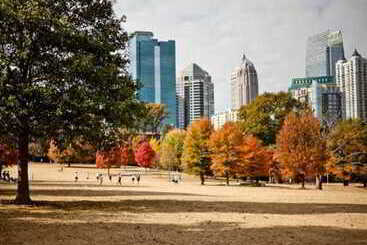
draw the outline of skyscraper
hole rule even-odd
[[[242,60],[242,64],[233,71],[231,75],[231,109],[235,110],[239,109],[242,105],[246,105],[250,103],[255,99],[258,94],[258,81],[256,69],[251,61],[247,59],[245,55],[243,55]]]
[[[158,41],[157,39],[153,39],[153,32],[142,32],[138,31],[133,34],[129,41],[129,53],[130,63],[129,70],[133,79],[137,80],[144,86],[139,90],[138,95],[139,100],[149,103],[156,103],[165,104],[168,114],[167,118],[164,120],[164,124],[169,125],[176,126],[176,72],[175,49],[175,41],[171,40],[167,41]]]
[[[177,89],[177,93],[178,101],[181,99],[184,105],[178,107],[183,108],[183,112],[179,110],[178,116],[179,128],[185,128],[191,124],[194,121],[203,117],[210,118],[214,113],[214,86],[211,80],[209,73],[204,70],[196,64],[192,63],[179,73],[180,75],[178,79]]]
[[[337,85],[340,89],[342,94],[343,118],[345,119],[354,118],[359,118],[363,120],[367,120],[367,59],[362,57],[356,49],[349,61],[343,59],[337,62],[336,69],[336,81]]]
[[[336,62],[344,57],[344,53],[342,32],[338,31],[334,32],[327,31],[315,35],[308,38],[307,42],[306,55],[306,77],[334,76],[335,76],[335,68]]]

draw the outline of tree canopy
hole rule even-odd
[[[251,103],[240,108],[239,113],[239,118],[241,122],[242,130],[247,134],[251,134],[261,139],[264,144],[267,145],[275,144],[276,140],[276,135],[281,128],[286,117],[291,111],[298,110],[306,106],[292,97],[289,93],[280,92],[278,93],[265,93],[256,97],[256,99]]]
[[[209,142],[210,137],[214,130],[212,125],[209,119],[203,118],[192,123],[187,130],[187,132],[184,143],[184,149],[181,161],[185,165],[185,170],[191,173],[199,174],[201,179],[201,184],[204,184],[205,179],[204,178],[206,174],[211,173],[210,167],[212,162],[211,162]]]
[[[118,128],[132,128],[142,114],[142,106],[136,99],[135,93],[139,85],[130,79],[127,69],[127,48],[128,35],[122,28],[125,18],[116,18],[112,6],[112,1],[106,0],[100,1],[66,0],[62,1],[48,0],[2,0],[0,10],[0,134],[19,149],[18,183],[16,203],[30,203],[27,171],[28,155],[28,144],[33,138],[42,137],[50,138],[62,148],[63,144],[78,136],[100,149],[109,147],[116,139],[115,132]]]

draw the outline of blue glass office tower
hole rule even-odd
[[[334,32],[327,31],[322,33],[317,34],[308,38],[307,42],[306,57],[306,77],[334,76],[335,76],[336,64],[337,61],[344,58],[344,53],[342,32],[338,31]]]
[[[143,87],[139,90],[138,95],[139,100],[149,103],[158,103],[166,105],[168,115],[163,124],[168,125],[176,126],[176,72],[175,49],[175,41],[171,40],[167,41],[159,41],[153,38],[153,32],[140,32],[140,31],[133,34],[129,41],[129,53],[130,63],[129,70],[134,80],[139,80]]]

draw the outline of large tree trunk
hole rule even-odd
[[[349,184],[349,180],[345,179],[343,181],[343,185],[346,186],[350,185]]]
[[[316,189],[322,190],[322,175],[316,175]]]
[[[19,153],[18,170],[17,189],[15,201],[16,204],[30,204],[31,202],[29,191],[28,169],[28,148],[29,138],[28,134],[23,134],[19,139]]]
[[[367,181],[364,181],[363,183],[363,187],[366,188],[367,188]]]
[[[305,189],[305,177],[303,174],[301,178],[302,180],[302,189]]]
[[[204,173],[200,172],[200,175],[201,185],[204,185],[205,180],[204,175]]]

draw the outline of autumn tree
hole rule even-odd
[[[126,165],[128,164],[129,156],[129,150],[128,146],[118,146],[106,151],[98,151],[96,154],[96,167],[99,168],[107,168],[108,172],[108,175],[110,175],[110,168],[114,166],[121,166]]]
[[[269,172],[270,164],[272,162],[273,152],[262,145],[262,141],[253,136],[250,135],[245,137],[239,147],[239,160],[240,158],[238,169],[237,171],[239,175],[253,177],[258,181],[258,177],[267,176]]]
[[[203,118],[192,123],[187,130],[187,132],[184,143],[184,149],[181,160],[184,166],[185,170],[191,173],[200,175],[201,183],[203,186],[205,179],[205,175],[212,173],[210,167],[212,163],[210,155],[209,141],[210,137],[214,130],[212,125],[209,119]]]
[[[40,137],[53,139],[56,144],[61,145],[70,142],[75,138],[82,137],[88,142],[100,149],[110,147],[116,140],[116,130],[120,128],[129,128],[137,126],[138,118],[142,118],[142,104],[136,100],[136,91],[140,85],[132,80],[127,68],[128,60],[127,50],[128,34],[122,28],[126,18],[117,18],[114,13],[111,0],[98,1],[66,0],[31,0],[27,1],[17,0],[2,0],[0,6],[0,135],[13,140],[12,144],[18,146],[19,152],[17,191],[15,203],[22,204],[31,204],[28,179],[29,142]]]
[[[277,137],[277,146],[276,155],[278,160],[284,164],[284,166],[293,177],[298,176],[302,179],[302,187],[303,189],[306,176],[316,176],[319,182],[318,188],[322,188],[321,183],[321,177],[325,170],[325,166],[328,160],[328,153],[326,147],[326,141],[322,134],[319,120],[312,116],[312,112],[307,111],[299,113],[290,113],[285,119],[284,124]]]
[[[229,185],[229,180],[230,176],[234,176],[239,173],[240,157],[240,146],[243,141],[243,135],[237,123],[229,122],[212,134],[210,138],[209,143],[211,154],[212,162],[211,169],[218,175],[225,176],[227,185]]]
[[[139,166],[146,168],[148,168],[152,166],[155,155],[155,153],[154,151],[148,142],[144,142],[140,144],[136,152],[135,153],[135,159]]]
[[[182,170],[183,168],[181,161],[182,153],[183,155],[185,136],[186,138],[186,132],[183,130],[177,129],[175,129],[168,132],[163,139],[161,147],[160,156],[161,154],[160,163],[162,168],[173,170]]]
[[[66,164],[70,167],[71,163],[95,163],[96,148],[86,143],[82,143],[78,140],[74,140],[74,141],[67,145],[62,148],[53,141],[51,141],[49,145],[49,149],[47,155],[52,161],[62,164]]]
[[[352,176],[353,173],[359,176],[366,186],[365,170],[367,165],[367,125],[358,119],[349,119],[341,122],[332,130],[328,138],[327,145],[333,157],[330,163],[328,171],[333,173],[344,179],[344,184],[347,185]]]
[[[158,140],[155,138],[151,138],[149,141],[149,143],[151,147],[155,153],[154,159],[153,160],[153,164],[155,167],[159,166],[160,159],[161,155],[160,157],[161,144],[160,140]]]
[[[244,133],[253,135],[262,140],[263,144],[268,145],[276,144],[276,135],[280,130],[287,115],[292,111],[301,109],[307,106],[292,97],[289,93],[280,92],[278,93],[265,93],[256,97],[252,103],[242,106],[239,111],[239,117],[242,129]]]
[[[5,144],[0,144],[0,177],[2,172],[3,167],[15,165],[17,164],[19,157],[19,153],[15,148]]]

